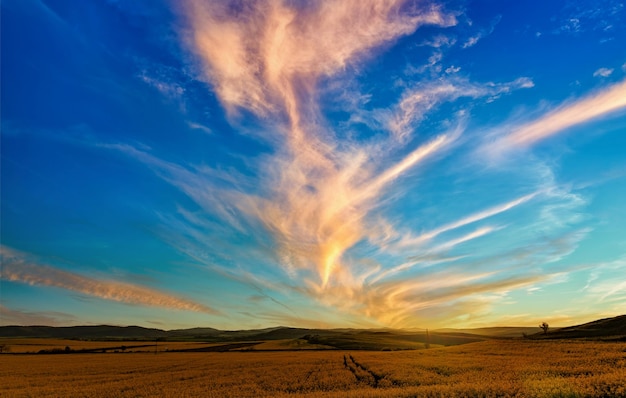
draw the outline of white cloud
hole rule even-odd
[[[471,37],[464,43],[461,46],[463,49],[471,47],[478,43],[478,42],[483,36],[483,34],[478,34],[476,35]]]
[[[569,18],[560,28],[561,32],[571,33],[575,33],[580,32],[581,28],[580,20],[577,18]]]
[[[538,194],[534,193],[516,199],[507,203],[501,204],[496,206],[467,216],[461,219],[424,233],[416,237],[410,237],[405,235],[400,241],[400,245],[407,246],[412,246],[417,245],[432,239],[445,232],[459,228],[482,220],[507,211],[511,209],[527,202]]]
[[[157,77],[149,76],[146,71],[143,71],[138,77],[145,83],[158,90],[161,94],[170,99],[180,100],[185,91],[184,88],[177,83],[173,82],[169,82],[158,78]]]
[[[582,7],[575,2],[565,2],[563,7],[558,14],[565,16],[557,22],[560,26],[551,33],[556,34],[567,34],[576,35],[591,31],[601,32],[605,33],[613,31],[613,27],[621,24],[624,18],[624,4],[622,0],[602,0],[604,1],[596,6]],[[601,42],[606,41],[607,39],[602,39]]]
[[[208,127],[202,124],[194,122],[188,121],[187,124],[189,127],[195,130],[199,130],[209,135],[213,135],[213,131]]]
[[[464,49],[471,47],[477,44],[479,40],[493,33],[495,26],[499,23],[501,19],[501,15],[498,15],[491,23],[488,29],[481,30],[476,34],[472,36],[464,42],[461,46]]]
[[[475,98],[488,97],[494,97],[511,92],[518,89],[529,88],[535,86],[530,78],[522,77],[510,82],[500,83],[487,82],[483,83],[475,83],[463,78],[454,75],[450,75],[433,82],[420,85],[405,91],[400,101],[392,112],[384,111],[379,112],[377,117],[399,142],[404,142],[409,138],[419,122],[423,119],[428,112],[443,102],[451,102],[463,97]]]
[[[608,77],[613,73],[614,69],[610,68],[606,68],[602,67],[595,71],[593,74],[594,77]]]
[[[457,43],[457,39],[452,36],[440,35],[436,35],[436,36],[419,44],[419,46],[428,46],[436,48],[445,47],[450,47]]]

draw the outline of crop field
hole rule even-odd
[[[209,352],[166,352],[98,353],[46,355],[2,354],[0,358],[0,396],[5,397],[188,397],[198,396],[211,397],[530,397],[626,397],[626,343],[570,341],[493,340],[451,347],[398,351],[365,351],[325,350]]]

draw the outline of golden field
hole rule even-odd
[[[210,352],[161,352],[156,355],[150,352],[43,355],[1,354],[0,359],[0,396],[5,397],[253,397],[581,397],[626,397],[626,343],[571,341],[494,340],[457,346],[423,350],[382,352],[329,350]]]

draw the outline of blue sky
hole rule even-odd
[[[254,2],[9,0],[2,1],[1,172],[1,324],[110,324],[176,328],[200,326],[236,329],[284,325],[306,327],[473,327],[497,325],[567,325],[626,313],[626,34],[626,5],[621,1],[464,1],[430,2],[359,0],[309,2],[268,0]]]

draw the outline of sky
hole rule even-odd
[[[248,1],[171,0],[3,0],[1,4],[1,225],[0,325],[136,325],[166,329],[197,327],[244,329],[284,326],[312,328],[417,328],[556,325],[565,326],[626,313],[626,23],[626,4],[621,0],[568,1],[270,0]]]

